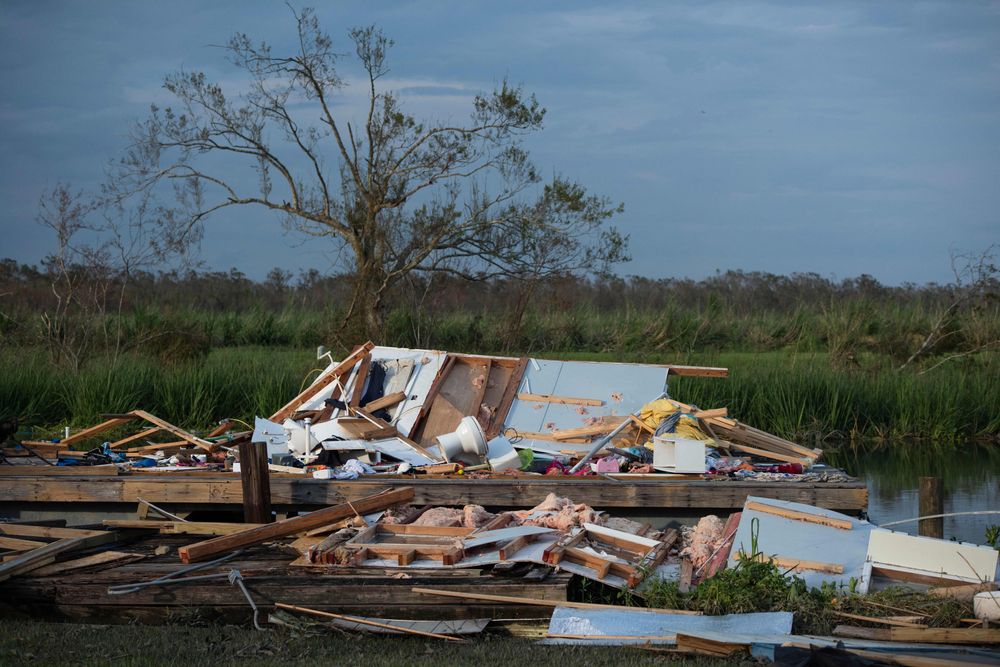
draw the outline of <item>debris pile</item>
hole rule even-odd
[[[249,442],[266,449],[271,471],[310,474],[315,478],[345,480],[380,474],[464,475],[474,479],[498,475],[656,475],[664,479],[679,475],[710,475],[714,478],[788,479],[807,473],[823,453],[731,419],[726,408],[701,409],[668,397],[669,376],[726,377],[728,369],[685,366],[581,362],[473,355],[377,346],[368,341],[341,361],[332,361],[312,384],[267,418],[256,418],[253,430],[235,431],[237,420],[228,420],[200,437],[141,410],[105,416],[107,421],[58,440],[24,442],[27,453],[62,464],[116,465],[121,468],[154,468],[159,471],[240,469],[239,444]],[[144,421],[142,429],[82,453],[71,447],[99,440],[104,434]]]
[[[102,614],[114,607],[129,611],[128,599],[198,607],[220,599],[262,628],[265,622],[300,628],[304,622],[298,614],[321,618],[347,631],[414,635],[453,642],[474,635],[524,609],[552,608],[541,643],[664,647],[675,653],[781,659],[788,649],[851,653],[878,660],[912,654],[939,661],[996,660],[998,653],[988,647],[1000,644],[1000,631],[990,625],[997,612],[979,600],[995,600],[998,552],[989,548],[897,533],[842,514],[807,505],[753,497],[726,521],[710,515],[680,536],[676,529],[654,530],[647,524],[614,517],[554,495],[530,510],[491,513],[478,506],[414,508],[413,489],[406,486],[264,525],[168,520],[104,520],[101,529],[0,523],[0,545],[11,553],[0,567],[0,588],[8,601],[65,605],[68,600]],[[839,592],[829,613],[842,621],[829,636],[795,635],[795,613],[785,610],[708,615],[692,608],[664,609],[567,601],[567,573],[627,591],[640,605],[652,587],[696,573],[704,581],[726,567],[736,569],[757,561],[768,561],[815,586]],[[923,587],[943,600],[961,598],[975,618],[962,618],[962,626],[936,627],[929,612],[866,601],[865,593],[900,584]],[[339,613],[365,607],[361,600],[378,585],[379,616]],[[316,592],[335,586],[338,594],[316,608]],[[166,563],[179,557],[184,564],[164,575]],[[144,511],[172,515],[146,502]],[[392,618],[391,609],[415,610]],[[875,609],[877,615],[855,613],[859,609]]]

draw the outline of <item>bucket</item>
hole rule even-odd
[[[974,614],[977,619],[986,620],[993,622],[1000,621],[1000,592],[996,591],[989,591],[976,594],[973,599],[973,606]]]

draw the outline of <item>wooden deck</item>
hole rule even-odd
[[[342,613],[387,618],[465,619],[478,618],[528,619],[547,616],[551,610],[522,605],[484,602],[468,604],[467,600],[413,593],[413,586],[565,601],[570,575],[537,568],[523,576],[500,576],[478,569],[432,570],[407,570],[408,578],[399,578],[399,571],[356,568],[301,568],[288,565],[297,555],[277,545],[259,545],[224,563],[194,572],[190,576],[239,570],[252,597],[263,613],[262,622],[278,602]],[[97,565],[69,572],[37,576],[30,573],[0,582],[0,614],[110,623],[218,622],[248,623],[253,614],[243,594],[224,577],[197,583],[150,587],[131,594],[109,595],[108,586],[147,581],[184,568],[177,557],[177,547],[205,539],[198,536],[149,535],[149,531],[119,531],[124,543],[104,545],[95,551],[107,549],[143,555],[141,560],[121,565]],[[155,555],[156,547],[169,547],[168,553]],[[76,559],[86,552],[71,554]]]
[[[530,477],[509,477],[490,479],[395,477],[369,477],[351,481],[319,480],[297,475],[272,474],[270,478],[272,506],[279,511],[337,504],[397,486],[412,486],[415,491],[414,505],[451,505],[478,504],[490,508],[532,507],[551,492],[614,514],[660,514],[740,510],[748,495],[805,503],[856,515],[868,509],[868,490],[863,482],[828,483],[637,479]],[[27,474],[0,477],[0,516],[16,514],[17,510],[41,503],[60,503],[60,508],[71,511],[86,504],[133,510],[138,498],[171,508],[235,509],[242,504],[242,488],[238,473],[140,473],[94,476],[82,472],[79,476],[67,474],[47,476]]]

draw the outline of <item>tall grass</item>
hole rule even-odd
[[[256,348],[215,349],[205,359],[162,363],[151,357],[127,356],[113,366],[92,362],[77,373],[70,373],[52,365],[41,351],[26,349],[0,352],[0,414],[19,416],[23,422],[45,429],[64,425],[83,426],[100,421],[100,415],[142,408],[178,425],[191,428],[205,427],[222,418],[233,417],[248,420],[254,416],[270,414],[298,392],[306,375],[315,365],[311,352],[298,349]]]
[[[919,302],[897,305],[877,305],[859,298],[829,304],[802,303],[788,311],[764,309],[748,312],[710,302],[707,306],[690,308],[671,302],[660,308],[623,306],[609,310],[586,305],[569,307],[541,304],[529,311],[520,327],[514,327],[504,311],[471,308],[466,310],[396,309],[389,314],[381,344],[492,353],[511,351],[532,353],[579,351],[625,354],[686,353],[694,351],[766,351],[824,352],[850,359],[862,354],[882,354],[898,363],[917,348],[940,314],[936,309],[923,307]],[[251,346],[308,348],[320,345],[350,345],[361,335],[344,331],[340,310],[291,307],[274,311],[255,307],[240,311],[175,308],[136,308],[120,316],[125,340],[163,358],[194,357],[214,348]],[[962,334],[949,337],[952,345],[1000,340],[1000,309],[991,309],[961,321]],[[5,338],[12,345],[30,346],[42,339],[34,325],[25,324]],[[73,327],[91,327],[97,332],[107,328],[107,322],[98,320],[74,322]],[[22,316],[23,323],[38,322],[38,317]]]
[[[698,364],[729,367],[729,379],[670,378],[670,392],[675,398],[707,408],[726,406],[737,419],[783,436],[811,440],[924,438],[943,442],[996,438],[1000,431],[1000,359],[986,356],[922,375],[893,371],[881,357],[863,357],[864,368],[835,365],[828,354],[811,352],[721,353],[680,354],[646,351],[642,353],[592,352],[555,352],[538,354],[552,358]],[[192,428],[205,427],[226,416],[244,419],[271,413],[299,391],[318,365],[310,349],[269,347],[215,348],[202,359],[163,362],[152,356],[127,356],[113,366],[92,362],[75,375],[52,365],[40,350],[25,348],[0,351],[0,414],[18,415],[31,424],[51,429],[64,425],[83,426],[97,422],[101,414],[143,408],[177,424]]]

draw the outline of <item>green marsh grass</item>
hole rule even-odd
[[[730,369],[729,379],[671,377],[669,389],[674,398],[706,408],[726,407],[736,419],[783,436],[812,441],[918,438],[946,442],[996,438],[1000,431],[1000,364],[993,356],[970,360],[961,365],[945,366],[923,376],[912,372],[897,372],[877,357],[865,359],[868,369],[841,366],[824,353],[776,351],[772,352],[677,354],[666,352],[543,352],[536,355],[549,358],[724,366]],[[299,392],[321,366],[311,348],[245,346],[216,348],[200,358],[163,361],[152,355],[121,357],[115,365],[93,361],[76,373],[52,365],[43,351],[36,348],[10,348],[0,351],[0,414],[21,416],[26,424],[57,430],[64,425],[79,427],[98,422],[101,414],[142,408],[184,427],[203,428],[229,416],[249,421],[255,415],[269,414]]]

